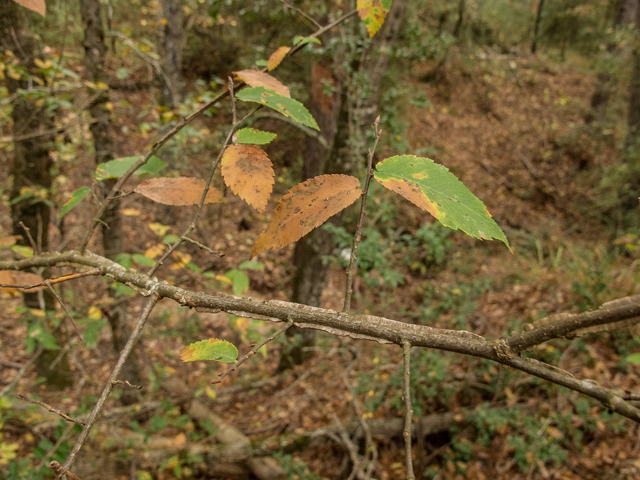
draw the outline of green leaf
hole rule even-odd
[[[59,215],[59,219],[63,218],[66,214],[70,211],[83,200],[90,191],[90,187],[82,187],[77,190],[73,192],[70,198],[62,207]]]
[[[242,296],[249,288],[249,279],[246,273],[240,270],[234,269],[228,271],[225,275],[225,277],[231,280],[233,289],[234,295],[238,296]]]
[[[146,164],[137,169],[134,173],[136,175],[141,175],[145,174],[156,175],[168,165],[167,163],[161,160],[157,156],[152,156],[147,162]]]
[[[237,359],[238,351],[234,345],[224,340],[216,339],[212,338],[193,343],[180,351],[180,357],[183,362],[187,362],[201,360],[210,360],[228,363],[232,363]]]
[[[317,38],[308,36],[307,37],[297,36],[293,38],[293,45],[295,46],[300,45],[302,46],[311,43],[320,45],[321,41]]]
[[[240,269],[255,270],[264,270],[265,266],[263,263],[250,261],[243,261],[239,266]]]
[[[236,138],[235,142],[241,144],[249,144],[260,145],[267,144],[274,140],[277,136],[277,134],[269,132],[266,132],[250,128],[244,128],[236,132]]]
[[[118,178],[124,175],[142,156],[125,157],[112,160],[98,165],[96,169],[95,177],[98,182],[109,178]],[[147,162],[146,164],[137,169],[134,173],[135,175],[150,174],[156,174],[168,165],[166,163],[154,156],[152,156]]]
[[[302,104],[294,99],[279,95],[273,90],[263,87],[252,87],[244,89],[237,93],[237,98],[242,101],[255,102],[273,109],[299,123],[314,129],[320,130],[314,118]]]
[[[32,248],[30,247],[23,246],[19,245],[11,245],[10,250],[14,252],[23,257],[28,258],[32,257],[34,253]]]
[[[156,261],[153,259],[141,254],[134,254],[131,256],[133,260],[137,262],[139,265],[147,267],[152,267],[155,265]]]
[[[635,353],[637,354],[628,355],[630,356],[626,357],[627,362],[635,364],[640,364],[640,353]]]
[[[130,157],[124,157],[99,164],[96,169],[95,176],[96,180],[99,181],[110,178],[118,178],[125,174],[140,158],[140,156],[134,156]]]
[[[267,67],[268,65],[268,60],[261,59],[263,60],[257,60],[255,63],[256,66],[261,67]]]
[[[389,157],[379,163],[374,174],[377,181],[390,190],[401,195],[422,209],[429,212],[445,226],[454,229],[460,229],[469,235],[479,239],[490,240],[495,238],[502,241],[511,250],[507,239],[503,232],[495,222],[482,202],[467,189],[447,168],[428,159],[409,155]]]
[[[131,269],[132,267],[132,259],[130,254],[122,253],[120,253],[115,256],[113,260],[117,263],[121,265],[123,267],[127,269]]]

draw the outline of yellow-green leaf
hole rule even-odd
[[[373,37],[383,24],[386,16],[390,9],[391,5],[391,0],[357,0],[357,7],[359,15],[365,25],[370,37]]]
[[[180,353],[180,357],[183,362],[188,362],[202,360],[206,360],[217,361],[225,363],[232,363],[236,361],[238,354],[237,348],[232,344],[227,341],[218,339],[211,338],[193,343],[188,346],[183,348]]]
[[[403,155],[388,158],[377,164],[374,174],[377,181],[390,190],[404,197],[420,208],[430,213],[445,226],[454,229],[460,229],[469,235],[482,240],[498,239],[511,249],[504,233],[493,219],[483,203],[474,195],[445,167],[436,163],[432,160],[411,155]]]

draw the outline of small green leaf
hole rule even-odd
[[[114,257],[114,261],[119,264],[123,267],[127,269],[133,268],[132,267],[132,258],[130,254],[123,253],[119,253]]]
[[[98,165],[96,169],[95,177],[98,182],[109,178],[118,178],[124,175],[142,156],[125,157],[112,160]],[[156,174],[168,165],[153,155],[147,162],[146,164],[137,169],[134,173],[135,175],[150,174]]]
[[[141,254],[134,254],[130,257],[135,261],[139,264],[139,265],[147,267],[152,267],[155,265],[156,261],[153,259]]]
[[[257,60],[255,63],[256,66],[261,67],[267,67],[268,65],[268,60],[261,59],[263,60]]]
[[[183,348],[180,353],[180,357],[183,362],[187,362],[201,360],[210,360],[228,363],[232,363],[237,359],[238,351],[234,345],[225,340],[215,339],[211,338],[193,343],[188,346]]]
[[[269,132],[266,132],[250,128],[244,128],[237,131],[236,134],[237,138],[236,138],[235,142],[241,144],[249,144],[260,145],[267,144],[274,140],[277,136],[277,134]]]
[[[265,266],[263,263],[250,261],[243,261],[239,266],[240,269],[255,270],[264,270]]]
[[[248,291],[249,287],[249,279],[246,273],[240,270],[234,269],[228,271],[224,276],[232,281],[232,285],[233,291],[235,296],[241,296]]]
[[[311,43],[320,45],[321,41],[317,38],[308,36],[307,37],[297,36],[293,38],[293,45],[295,46],[300,45],[302,46]]]
[[[130,157],[124,157],[99,164],[96,168],[95,177],[98,182],[109,178],[118,178],[125,174],[140,158],[140,156],[134,156]]]
[[[627,362],[635,364],[640,364],[640,353],[635,353],[637,354],[633,354],[626,357]]]
[[[23,257],[28,258],[33,257],[34,251],[33,253],[33,248],[24,246],[18,245],[11,245],[10,250],[14,252]]]
[[[83,200],[90,191],[90,187],[82,187],[72,193],[69,199],[62,207],[58,218],[61,219],[70,211]]]
[[[505,234],[495,222],[482,202],[444,166],[437,164],[432,160],[411,155],[403,155],[388,158],[377,164],[374,175],[377,181],[390,190],[404,197],[422,209],[429,212],[445,226],[454,229],[459,229],[476,238],[486,240],[499,239],[511,250]]]
[[[278,94],[273,90],[263,87],[252,87],[241,90],[237,95],[238,100],[258,103],[273,109],[299,123],[314,129],[320,130],[314,118],[302,104],[294,99],[283,96]]]
[[[141,175],[145,174],[156,175],[168,165],[167,163],[161,160],[157,156],[152,156],[147,162],[146,164],[137,169],[134,173],[136,175]]]

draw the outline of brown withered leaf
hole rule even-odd
[[[238,144],[227,147],[222,158],[222,174],[226,185],[236,194],[263,214],[267,204],[273,187],[275,174],[271,162],[264,151],[256,145]]]
[[[236,77],[243,81],[251,87],[264,87],[273,90],[280,95],[290,98],[290,92],[288,87],[284,85],[277,79],[266,73],[254,70],[242,70],[233,73],[237,76]]]
[[[267,67],[268,71],[274,70],[282,61],[287,54],[292,48],[286,46],[282,46],[277,49],[270,57],[268,61],[268,65]]]
[[[46,5],[45,0],[13,0],[17,3],[22,6],[35,12],[40,14],[41,16],[45,17],[46,13]]]
[[[205,186],[205,182],[200,179],[188,177],[171,178],[167,177],[149,179],[143,182],[134,189],[134,192],[141,194],[154,201],[161,204],[177,206],[196,205],[200,202]],[[222,193],[213,187],[210,187],[204,203],[219,203],[223,202]]]
[[[257,240],[251,252],[251,258],[264,250],[281,248],[297,240],[322,224],[329,218],[353,203],[361,196],[362,192],[359,187],[360,182],[357,178],[345,175],[322,175],[306,181],[290,189],[282,198],[276,208],[270,224]]]

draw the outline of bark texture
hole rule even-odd
[[[104,30],[101,17],[101,6],[99,0],[80,0],[80,9],[85,35],[83,44],[85,51],[85,63],[88,81],[107,84],[109,79],[105,66],[105,58],[107,50],[104,40]],[[116,158],[111,119],[105,104],[109,101],[108,91],[103,91],[88,108],[95,122],[90,127],[94,141],[96,165]],[[102,244],[105,256],[112,259],[122,251],[122,218],[119,212],[119,202],[115,200],[105,214],[102,229]],[[107,310],[106,314],[111,328],[114,350],[118,353],[123,349],[131,333],[131,329],[127,322],[126,307],[121,305]],[[123,368],[123,378],[138,386],[142,380],[137,354],[132,352]],[[126,405],[138,402],[141,394],[135,389],[123,389],[121,400]],[[100,183],[100,195],[103,199],[115,183],[116,179],[110,179]],[[114,293],[109,291],[111,297]]]
[[[14,141],[12,171],[13,183],[11,189],[10,198],[15,199],[27,190],[43,193],[43,198],[38,199],[38,194],[11,205],[11,213],[13,233],[23,237],[18,243],[25,246],[31,245],[21,223],[27,226],[39,252],[49,250],[48,232],[50,220],[50,208],[44,201],[48,196],[52,181],[50,170],[52,162],[48,151],[54,138],[50,135],[38,135],[53,128],[53,120],[45,108],[37,106],[35,102],[25,96],[18,94],[12,104],[13,137],[34,135],[32,138]],[[11,0],[0,0],[0,48],[3,54],[8,51],[13,52],[21,66],[35,74],[36,68],[34,61],[34,42],[23,27],[22,8]],[[44,377],[49,386],[62,389],[73,384],[73,375],[69,368],[68,358],[66,354],[57,360],[54,368],[50,368],[60,353],[60,350],[44,350],[34,364],[39,376]],[[42,303],[38,293],[28,293],[23,295],[25,304],[32,308],[41,308],[43,302],[46,309],[55,309],[55,301],[49,291],[43,291]],[[16,95],[20,89],[30,89],[31,82],[25,78],[14,79],[9,75],[4,76],[9,95]],[[64,336],[60,329],[49,326],[58,344],[64,344]],[[48,278],[48,271],[43,271],[42,276]]]

